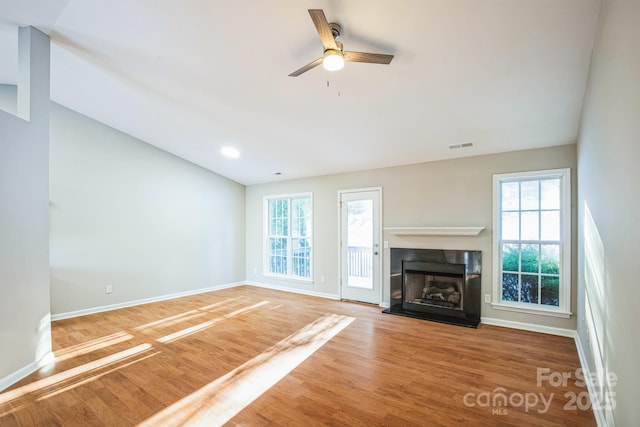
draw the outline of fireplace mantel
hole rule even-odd
[[[478,236],[486,227],[385,227],[384,231],[391,234],[398,235],[423,236],[427,235],[434,236]]]

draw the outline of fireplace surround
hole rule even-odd
[[[383,312],[387,313],[476,328],[480,321],[481,295],[481,251],[426,249],[392,248],[391,253],[390,286],[390,307]]]

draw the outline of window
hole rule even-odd
[[[571,240],[570,235],[570,169],[494,175],[494,308],[518,311],[536,311],[542,314],[569,317],[570,301]]]
[[[307,193],[298,195],[269,197],[265,199],[265,274],[305,280],[311,280],[312,274],[312,195]]]

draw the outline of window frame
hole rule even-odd
[[[492,307],[496,309],[558,317],[569,318],[572,314],[570,310],[572,289],[571,276],[572,261],[571,254],[572,237],[571,228],[571,168],[566,168],[557,169],[499,174],[493,174],[493,286]],[[559,306],[552,306],[539,303],[533,303],[506,301],[502,300],[502,209],[501,184],[505,182],[519,182],[531,180],[543,180],[545,179],[560,179],[560,239],[559,288],[558,292],[559,300]],[[530,242],[525,240],[519,239],[520,242]],[[538,241],[543,242],[540,235]]]
[[[306,283],[313,283],[313,262],[314,248],[313,243],[314,215],[313,192],[263,196],[263,275],[269,277]],[[270,236],[269,221],[269,202],[273,200],[288,200],[288,235],[286,236],[287,242],[287,270],[288,274],[281,274],[270,272],[270,252],[269,239],[274,236]],[[292,236],[292,226],[293,218],[291,214],[292,210],[292,199],[310,198],[310,210],[311,214],[309,232],[305,237],[309,242],[310,249],[309,264],[309,277],[294,275],[292,266],[293,262],[293,250],[292,252],[293,241],[296,237]]]

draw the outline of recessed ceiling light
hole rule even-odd
[[[273,175],[277,176],[281,176],[282,174],[282,172],[274,172]]]
[[[240,154],[240,152],[235,148],[228,146],[221,148],[221,154],[224,156],[228,158],[235,159],[239,158]]]

